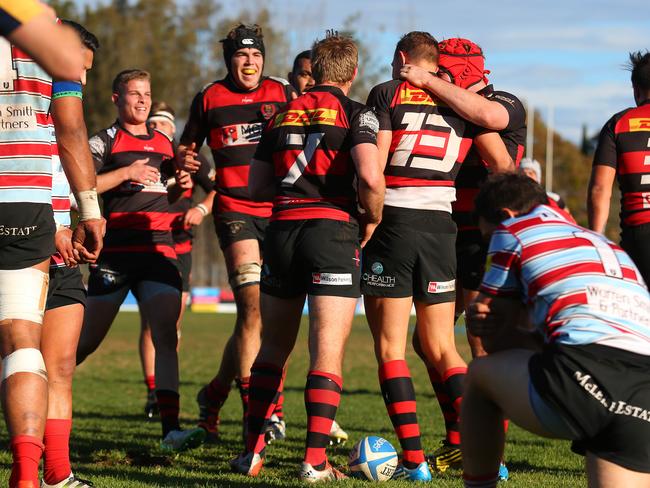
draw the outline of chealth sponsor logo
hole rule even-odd
[[[312,283],[315,284],[335,286],[341,286],[352,285],[352,273],[312,273]]]
[[[455,291],[455,280],[449,280],[451,281],[439,282],[429,282],[427,292],[433,294],[435,294]]]

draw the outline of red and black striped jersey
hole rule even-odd
[[[453,216],[460,232],[478,230],[478,224],[474,214],[474,201],[482,184],[488,178],[488,169],[475,148],[470,152],[457,177],[456,182],[457,199],[453,206]],[[488,99],[498,103],[505,107],[509,115],[508,125],[499,132],[508,152],[517,167],[523,156],[526,137],[526,114],[524,106],[517,97],[507,92],[494,90],[492,85],[489,85],[477,93]]]
[[[401,80],[392,80],[374,87],[369,95],[367,103],[377,114],[380,130],[392,130],[392,141],[384,173],[386,181],[385,206],[451,212],[451,204],[455,198],[454,180],[470,148],[476,128],[459,116],[448,107],[425,91]]]
[[[357,212],[356,173],[350,150],[355,146],[362,143],[376,144],[378,121],[371,109],[346,97],[340,89],[334,86],[318,85],[288,104],[271,120],[265,129],[254,158],[273,165],[276,183],[276,192],[271,220],[327,219],[349,221],[355,217]]]
[[[217,193],[215,202],[218,212],[237,212],[267,218],[271,212],[271,205],[267,203],[253,202],[250,198],[248,190],[248,178],[251,160],[261,136],[265,123],[289,101],[295,91],[286,81],[278,78],[264,77],[256,89],[248,91],[240,89],[228,78],[211,83],[202,89],[193,100],[188,121],[181,137],[181,144],[188,145],[194,142],[199,148],[205,140],[211,149],[216,168],[215,189]]]
[[[103,211],[108,224],[102,252],[135,252],[160,253],[170,257],[175,257],[171,231],[172,218],[167,193],[167,178],[174,173],[172,160],[174,156],[172,143],[166,135],[154,129],[148,128],[148,134],[143,136],[132,134],[115,122],[112,126],[97,133],[88,141],[98,174],[108,173],[130,165],[137,160],[149,158],[147,165],[157,168],[161,175],[159,181],[146,185],[127,180],[117,187],[103,193]]]
[[[212,169],[210,164],[204,156],[199,154],[197,158],[200,163],[200,167],[192,176],[194,187],[185,191],[178,200],[170,205],[170,211],[172,215],[172,235],[175,247],[176,253],[181,254],[191,252],[193,235],[191,228],[185,228],[183,224],[185,214],[192,207],[192,199],[194,191],[197,186],[203,189],[204,192],[208,193],[212,191],[214,183],[211,177]]]
[[[601,132],[593,163],[595,165],[606,165],[616,169],[617,178],[621,193],[621,227],[632,227],[650,223],[650,99],[637,107],[626,109],[614,115],[604,126]]]

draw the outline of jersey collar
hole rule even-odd
[[[345,96],[342,90],[338,87],[330,85],[317,85],[312,88],[306,91],[309,92],[325,92],[338,95]]]

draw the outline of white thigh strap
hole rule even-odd
[[[48,289],[49,275],[39,270],[32,268],[27,268],[16,270],[0,270],[0,321],[11,319],[20,319],[42,324]]]

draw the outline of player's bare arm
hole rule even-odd
[[[253,159],[251,165],[249,176],[249,190],[252,200],[260,202],[265,201],[271,201],[275,195],[275,187],[274,170],[272,165],[264,161]]]
[[[205,217],[212,213],[212,209],[216,192],[215,190],[211,190],[207,195],[202,202],[201,202],[194,207],[189,209],[184,216],[184,226],[187,228],[191,226],[196,226],[200,225]]]
[[[361,242],[362,248],[371,237],[374,230],[381,220],[385,190],[385,180],[382,169],[382,165],[379,162],[379,150],[374,144],[366,143],[355,145],[351,150],[351,156],[353,160],[359,180],[358,195],[360,203],[365,212],[361,220],[362,228],[361,236],[362,236]]]
[[[52,100],[51,109],[61,161],[75,196],[79,209],[80,219],[73,233],[72,242],[78,257],[85,262],[92,262],[96,261],[101,250],[106,224],[101,215],[97,199],[96,184],[96,177],[92,158],[88,144],[86,128],[83,116],[82,99],[75,97],[63,97]]]
[[[500,173],[504,172],[515,171],[515,165],[510,154],[501,137],[497,132],[485,132],[478,135],[474,139],[474,143],[481,157],[493,173]]]
[[[380,167],[382,174],[385,169],[388,159],[390,150],[390,146],[392,141],[392,130],[379,130],[377,136],[377,144]]]
[[[597,165],[593,167],[589,183],[587,204],[588,212],[588,224],[590,229],[600,233],[604,233],[606,225],[609,215],[612,192],[612,188],[616,175],[616,168],[604,165]]]
[[[75,31],[67,26],[56,24],[56,16],[53,10],[45,4],[31,0],[20,0],[34,4],[33,9],[42,9],[39,13],[17,28],[7,36],[10,42],[16,45],[29,55],[54,78],[70,80],[79,80],[83,70],[83,57],[81,51],[82,46],[79,37]]]
[[[531,331],[526,308],[519,300],[501,297],[492,297],[481,292],[468,308],[467,325],[472,334],[482,339],[483,346],[488,353],[493,353],[502,350],[516,348],[537,349],[540,345],[537,335]]]
[[[158,169],[148,165],[149,158],[145,158],[134,161],[131,165],[101,174],[97,175],[97,192],[101,194],[118,186],[124,182],[131,181],[142,184],[147,185],[157,182],[160,177]]]
[[[493,130],[501,130],[507,127],[509,120],[508,111],[499,103],[488,100],[482,96],[443,80],[426,70],[417,66],[405,64],[400,71],[400,77],[413,85],[430,91],[438,98],[444,102],[465,119],[477,125]]]

